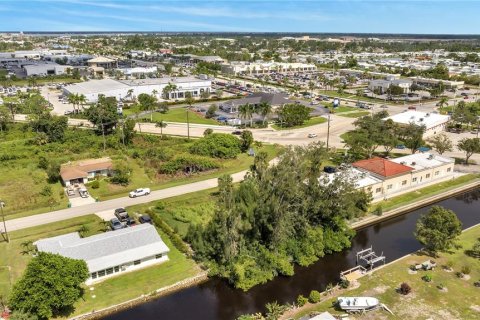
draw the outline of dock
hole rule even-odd
[[[365,263],[366,265],[370,267],[370,271],[374,268],[376,263],[383,262],[384,265],[385,263],[386,258],[383,254],[383,252],[379,255],[377,255],[374,250],[373,252],[373,247],[371,246],[372,247],[357,252],[356,255],[356,261],[357,265],[361,262]]]

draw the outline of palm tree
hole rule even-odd
[[[257,108],[259,111],[259,112],[263,117],[263,123],[264,125],[267,118],[269,114],[270,115],[272,111],[272,106],[266,102],[263,102],[259,104]]]
[[[313,91],[315,88],[315,83],[313,81],[309,81],[308,86],[311,93],[312,98],[313,96]]]
[[[84,94],[82,94],[78,96],[78,101],[77,101],[81,106],[83,111],[83,109],[84,104],[88,103],[87,102],[86,97]]]
[[[240,106],[239,107],[239,114],[241,118],[246,119],[250,119],[250,127],[254,126],[253,125],[253,114],[255,110],[254,106],[251,104],[248,103]]]
[[[177,90],[177,86],[175,84],[169,83],[163,88],[162,93],[163,94],[165,99],[169,100],[170,96],[170,93],[176,90]]]
[[[155,127],[160,128],[161,132],[161,136],[163,139],[163,128],[167,127],[167,123],[165,121],[161,120],[156,122]]]
[[[129,89],[127,92],[127,94],[125,98],[129,97],[130,98],[133,100],[133,94],[134,90],[133,89]]]
[[[438,103],[440,107],[441,109],[444,105],[448,105],[448,98],[446,97],[442,97],[439,102],[440,103]]]

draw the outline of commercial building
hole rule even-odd
[[[60,169],[60,174],[63,184],[67,187],[79,183],[86,183],[96,177],[101,176],[106,176],[110,175],[113,168],[112,160],[108,157],[104,158],[94,159],[88,159],[65,164],[62,165]]]
[[[155,74],[157,73],[157,67],[135,67],[131,68],[122,68],[116,69],[125,75],[126,76],[132,76],[136,77],[144,75]]]
[[[388,80],[384,80],[381,79],[377,80],[370,80],[368,88],[373,92],[377,92],[381,94],[382,94],[386,93],[391,86],[397,86],[403,89],[403,93],[408,93],[410,92],[410,88],[413,82],[410,80],[402,79]]]
[[[116,68],[118,65],[116,60],[100,56],[95,58],[94,58],[87,61],[88,66],[90,71],[95,74],[98,75],[103,75],[105,70],[108,69]]]
[[[103,95],[107,97],[115,97],[119,100],[128,97],[135,97],[142,93],[151,94],[155,92],[158,98],[164,97],[163,92],[164,88],[171,84],[175,89],[168,93],[168,99],[180,99],[184,98],[186,92],[190,92],[193,97],[198,97],[202,93],[211,91],[211,79],[202,79],[194,77],[185,77],[169,78],[140,79],[136,80],[115,80],[111,79],[93,80],[65,86],[63,90],[64,95],[77,94],[83,94],[90,103],[98,101],[98,96]]]
[[[23,65],[23,68],[27,77],[34,76],[38,76],[59,75],[65,74],[67,66],[60,65],[54,62],[40,61],[35,63]]]
[[[279,107],[289,103],[295,103],[295,100],[290,100],[288,94],[278,93],[270,93],[258,92],[250,95],[246,97],[240,99],[236,99],[223,102],[220,107],[224,112],[234,113],[238,111],[238,107],[242,105],[249,104],[256,106],[262,103],[270,104],[274,108]]]
[[[402,126],[406,126],[412,124],[425,127],[424,137],[429,137],[439,133],[446,130],[447,124],[450,119],[449,115],[443,115],[436,113],[429,113],[411,110],[394,115],[390,116],[384,119],[385,120],[390,119],[394,122]]]
[[[361,160],[353,163],[350,175],[352,181],[356,184],[357,188],[362,188],[371,193],[374,199],[379,199],[406,192],[413,189],[436,182],[452,178],[454,175],[454,159],[429,153],[418,153],[390,160],[377,157],[365,160]]]
[[[274,72],[312,72],[318,70],[314,64],[301,63],[265,62],[251,62],[237,61],[233,61],[227,64],[222,64],[221,69],[222,73],[235,75],[240,74],[268,74]]]
[[[451,89],[458,89],[464,86],[464,81],[457,81],[445,80],[428,78],[416,77],[410,77],[410,78],[413,82],[414,83],[421,86],[430,87],[436,86],[442,83],[446,88]]]
[[[37,241],[34,244],[40,252],[48,252],[74,259],[84,260],[87,264],[90,275],[86,283],[91,284],[122,273],[132,271],[159,263],[167,261],[169,249],[161,238],[153,225],[149,224],[141,224],[141,225],[108,232],[84,238],[81,238],[78,232],[71,233]]]

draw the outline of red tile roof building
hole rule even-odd
[[[371,173],[382,178],[387,178],[392,177],[410,172],[414,170],[414,168],[382,158],[378,157],[374,157],[374,158],[363,160],[358,161],[352,164],[354,167]]]

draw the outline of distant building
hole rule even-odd
[[[177,86],[175,90],[169,92],[169,99],[180,99],[184,98],[186,92],[190,92],[193,97],[198,97],[204,92],[211,92],[211,79],[202,79],[195,77],[180,77],[174,78],[166,77],[162,78],[127,80],[116,80],[110,79],[94,80],[68,85],[63,88],[64,95],[77,94],[84,94],[88,102],[94,102],[98,101],[98,96],[103,95],[106,97],[114,97],[120,100],[127,97],[137,96],[142,93],[152,94],[155,90],[158,98],[162,97],[163,89],[170,84]]]
[[[397,86],[403,89],[403,93],[408,93],[410,92],[410,88],[413,82],[410,80],[401,79],[389,80],[384,80],[378,79],[380,80],[370,80],[368,88],[373,92],[377,92],[377,91],[381,94],[385,94],[392,85]]]
[[[446,88],[451,89],[458,89],[464,86],[464,81],[457,81],[445,80],[428,78],[416,77],[410,77],[410,78],[413,82],[414,83],[421,86],[430,87],[439,85],[441,82]]]
[[[419,126],[425,126],[425,130],[424,137],[429,137],[439,133],[446,130],[447,124],[450,119],[449,115],[443,115],[436,113],[429,113],[411,110],[394,115],[390,116],[384,119],[385,120],[390,119],[394,122],[402,126],[406,126],[412,123]]]
[[[288,94],[278,93],[268,93],[258,92],[250,95],[246,97],[240,99],[236,99],[223,102],[220,107],[223,111],[233,113],[238,111],[239,106],[247,104],[251,104],[257,106],[261,103],[266,103],[270,104],[274,108],[279,107],[289,103],[295,103],[295,100],[290,100]]]
[[[71,233],[55,237],[39,240],[34,243],[40,252],[47,252],[56,254],[73,259],[83,260],[86,262],[90,275],[86,283],[91,284],[122,273],[132,271],[159,263],[168,261],[168,255],[169,249],[161,238],[153,225],[147,223],[136,226],[103,233],[85,238],[81,238],[78,232]]]
[[[314,64],[302,63],[294,62],[296,63],[270,62],[251,62],[237,61],[233,61],[227,64],[222,64],[221,69],[222,73],[235,75],[240,74],[268,74],[274,72],[312,72],[318,70]]]
[[[67,187],[79,183],[86,183],[91,180],[98,176],[107,176],[111,174],[113,167],[111,159],[107,157],[103,158],[95,159],[87,159],[61,165],[60,174],[63,184]]]
[[[41,77],[51,75],[61,75],[66,73],[67,66],[60,65],[54,62],[40,61],[32,64],[27,64],[23,65],[23,69],[24,69],[27,77],[34,76],[39,76]]]

